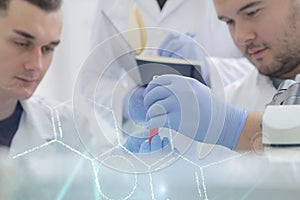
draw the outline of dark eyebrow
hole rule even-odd
[[[36,38],[34,36],[30,34],[20,30],[14,30],[12,31],[19,35],[25,38],[33,40]],[[53,41],[48,44],[56,46],[60,43],[60,40],[56,40],[58,41]]]
[[[58,41],[53,41],[48,44],[52,45],[56,46],[59,45],[60,41],[61,40],[56,40]]]
[[[34,40],[36,38],[32,35],[30,35],[30,34],[20,30],[13,30],[13,32],[19,35],[28,39],[30,39]]]
[[[251,2],[245,5],[238,10],[237,14],[239,14],[243,11],[251,7],[258,5],[262,3],[261,1],[254,1],[256,2]]]

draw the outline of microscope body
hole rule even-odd
[[[263,116],[262,125],[262,142],[265,148],[266,146],[275,147],[298,147],[300,150],[300,83],[292,80],[284,80],[280,85],[277,92],[274,96],[272,100],[267,106],[265,112]]]

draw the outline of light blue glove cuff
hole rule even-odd
[[[205,124],[209,123],[207,129],[203,124],[199,126],[200,128],[195,138],[197,140],[201,142],[221,145],[233,149],[235,148],[241,133],[246,121],[248,114],[247,110],[239,108],[233,105],[228,103],[221,99],[213,93],[209,91],[210,95],[204,95],[206,92],[195,92],[197,96],[198,100],[204,100],[205,98],[204,96],[210,96],[210,100],[205,100],[206,106],[211,114],[206,116],[206,117],[211,119],[203,123]],[[200,119],[200,124],[206,119]],[[202,132],[206,132],[205,136]]]
[[[230,104],[226,104],[226,114],[224,126],[219,139],[217,142],[217,144],[225,146],[231,149],[235,148],[242,131],[246,121],[248,115],[248,111],[247,110],[238,108]]]
[[[224,146],[234,150],[241,133],[246,121],[248,115],[248,111],[244,109],[241,109],[228,103],[227,103],[220,99],[213,97],[212,100],[211,105],[208,104],[207,107],[210,107],[208,111],[212,114],[205,116],[211,119],[205,119],[209,121],[203,122],[206,120],[202,118],[202,126],[201,123],[201,118],[200,121],[200,125],[197,133],[195,137],[196,141],[212,144],[216,144]]]

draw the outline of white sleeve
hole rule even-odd
[[[243,58],[224,58],[214,57],[210,57],[208,58],[210,65],[214,65],[215,69],[210,75],[211,79],[210,77],[211,83],[212,85],[217,84],[221,81],[216,79],[216,77],[221,77],[222,82],[224,87],[231,83],[236,81],[246,76],[251,71],[256,67],[247,60],[249,59]],[[220,73],[218,75],[214,74],[216,73]],[[217,82],[218,83],[214,83],[212,82]]]

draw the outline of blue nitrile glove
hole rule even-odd
[[[169,151],[171,150],[171,146],[168,138],[164,137],[163,139],[158,135],[157,135],[153,137],[151,143],[149,143],[148,138],[139,138],[132,136],[131,136],[128,138],[123,146],[129,151],[133,153],[147,153],[161,150],[165,152],[165,151]]]
[[[155,151],[163,150],[164,151],[171,151],[171,147],[169,139],[165,137],[162,140],[161,137],[159,135],[155,135],[152,139],[150,144],[148,139],[143,142],[140,147],[139,152],[140,153],[147,153]]]
[[[247,111],[236,107],[225,102],[212,93],[210,89],[201,83],[194,79],[182,76],[174,75],[162,75],[151,81],[145,90],[144,95],[144,104],[147,110],[148,129],[156,127],[165,127],[170,128],[198,141],[213,144],[217,144],[225,146],[231,149],[234,149],[244,126],[247,115]]]
[[[139,153],[140,147],[142,143],[146,140],[148,139],[144,138],[140,138],[132,136],[130,136],[123,145],[127,150],[133,153]]]
[[[209,66],[206,60],[205,52],[202,49],[201,44],[199,44],[193,39],[194,35],[189,33],[185,34],[178,34],[170,33],[161,44],[159,47],[158,51],[158,55],[166,57],[171,57],[175,58],[193,60],[197,60],[201,61],[202,65],[202,76],[204,80],[208,85],[209,83]]]

